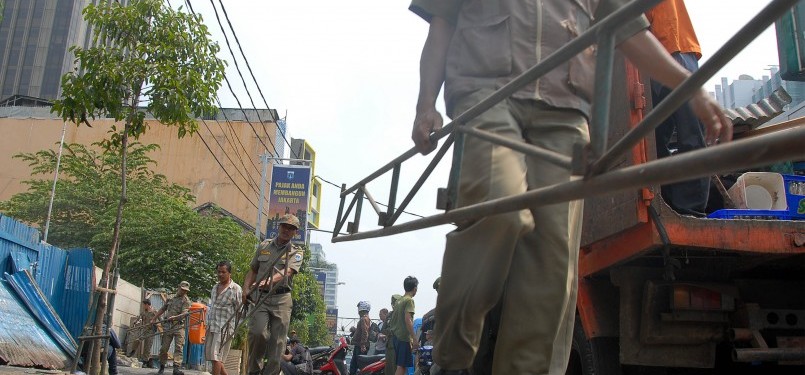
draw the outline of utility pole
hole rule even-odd
[[[64,121],[61,136],[59,151],[57,156],[57,160],[49,203],[47,216],[46,220],[44,233],[42,242],[47,243],[49,231],[50,221],[51,220],[53,204],[55,195],[55,191],[58,179],[60,167],[60,162],[63,150],[64,143],[65,139],[66,127],[66,121]],[[1,6],[0,10],[2,10]]]

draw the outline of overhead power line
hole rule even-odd
[[[247,177],[249,171],[246,171],[247,176],[236,167],[234,162],[227,152],[222,144],[218,140],[213,133],[210,128],[206,121],[202,119],[202,122],[221,150],[224,155],[230,162],[236,170],[255,194],[259,194],[257,187],[258,186],[251,176]],[[245,171],[246,167],[241,158],[241,163],[243,167]],[[224,134],[225,138],[227,136]],[[239,154],[236,155],[239,156]]]
[[[259,209],[258,207],[248,196],[237,184],[218,158],[211,149],[208,144],[200,133],[196,133],[206,148],[210,153],[229,179],[233,184],[240,192],[243,196],[254,208]]]
[[[230,130],[230,132],[236,140],[240,146],[244,153],[251,162],[251,164],[257,174],[261,173],[259,168],[255,163],[248,150],[246,149],[237,133],[234,129],[234,126],[226,113],[223,109],[220,99],[216,96],[215,100]],[[216,117],[216,122],[220,123]]]
[[[222,0],[219,0],[220,6],[234,38],[237,46],[243,58],[251,77],[266,108],[270,108],[258,83],[251,67],[242,48],[241,44],[226,10]],[[286,136],[285,132],[280,128],[278,127],[279,133],[291,151],[291,157],[297,159],[301,156],[294,150]]]
[[[259,142],[263,145],[266,150],[273,150],[274,155],[279,155],[278,151],[271,140],[270,135],[264,130],[267,136],[266,138],[271,145],[270,149],[268,146],[263,140],[250,120],[248,115],[242,105],[230,82],[228,78],[224,74],[224,80],[226,83],[229,90],[232,94],[240,110],[244,114],[244,119],[249,125],[253,131]],[[185,0],[185,3],[192,14],[196,15],[191,3],[189,0]],[[219,21],[219,26],[223,27]],[[224,34],[225,40],[227,36]],[[257,112],[257,109],[254,110]],[[259,112],[258,117],[259,119]]]

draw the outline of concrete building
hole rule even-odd
[[[157,163],[153,168],[155,172],[165,175],[168,181],[189,188],[196,198],[195,206],[210,202],[214,203],[249,223],[255,223],[257,210],[250,201],[257,205],[259,185],[255,187],[251,180],[259,181],[259,156],[265,149],[262,143],[269,144],[269,138],[275,145],[276,124],[272,122],[260,123],[254,110],[246,110],[247,117],[239,109],[224,109],[215,117],[200,121],[198,134],[179,138],[175,128],[163,126],[154,120],[149,121],[149,130],[137,141],[144,144],[159,144],[161,148],[149,154]],[[52,116],[49,107],[0,106],[0,166],[0,200],[6,200],[28,188],[22,182],[32,178],[52,179],[53,176],[32,175],[28,164],[12,156],[21,153],[31,153],[46,149],[58,150],[63,121]],[[65,142],[88,145],[108,137],[107,132],[115,120],[109,119],[91,120],[93,127],[67,125]],[[276,110],[261,110],[263,119],[276,118]],[[246,171],[235,156],[240,155],[246,167]],[[219,166],[216,158],[224,165],[226,172]],[[213,152],[211,153],[202,141],[202,137]],[[239,187],[244,191],[248,198],[241,194]],[[230,174],[235,184],[229,178],[225,172]],[[246,122],[247,118],[256,131]],[[224,121],[224,113],[230,121]]]
[[[721,98],[719,101],[724,108],[734,108],[746,106],[755,102],[753,98],[754,91],[758,89],[762,86],[762,82],[753,78],[753,77],[744,74],[739,76],[738,80],[733,80],[731,84],[727,84],[727,79],[722,76],[722,85],[716,89],[716,97]],[[720,95],[717,93],[721,91]]]
[[[779,69],[775,66],[770,68],[771,77],[767,76],[763,76],[761,86],[753,93],[753,102],[756,102],[768,97],[776,90],[781,87],[785,89],[791,97],[792,99],[791,103],[784,108],[787,110],[798,107],[799,104],[805,101],[805,82],[791,81],[787,81],[782,79]]]
[[[734,108],[743,107],[769,97],[778,88],[782,87],[792,96],[792,103],[785,107],[787,109],[793,108],[805,100],[805,82],[787,81],[782,80],[778,67],[773,66],[769,69],[771,76],[764,76],[760,79],[755,79],[748,75],[741,75],[738,80],[734,80],[731,84],[726,77],[721,77],[721,84],[715,86],[715,96],[717,101],[725,108]]]
[[[6,0],[0,27],[0,99],[13,95],[22,95],[47,99],[56,99],[60,93],[60,83],[62,75],[71,70],[74,58],[68,49],[74,45],[88,47],[91,42],[91,34],[87,24],[83,19],[81,11],[89,4],[96,4],[105,0],[51,0],[43,1],[21,0]],[[122,5],[128,4],[128,0],[121,0]]]
[[[325,275],[324,290],[323,296],[326,308],[331,309],[337,308],[337,291],[338,287],[341,283],[338,282],[338,269],[337,265],[326,262],[326,255],[321,244],[315,243],[310,243],[311,259],[311,269],[318,273],[322,273]]]

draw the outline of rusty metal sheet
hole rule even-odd
[[[10,365],[30,367],[34,366],[52,369],[63,369],[69,364],[67,355],[45,331],[42,327],[31,315],[20,299],[16,295],[9,283],[0,279],[0,358]]]

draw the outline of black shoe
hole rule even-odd
[[[175,365],[174,364],[173,371],[173,375],[184,375],[184,372],[180,370],[180,367]]]
[[[461,370],[445,370],[441,369],[436,375],[469,375],[469,371],[465,369]]]
[[[159,367],[159,369],[157,373],[158,375],[162,375],[164,373],[165,365],[161,363]]]

